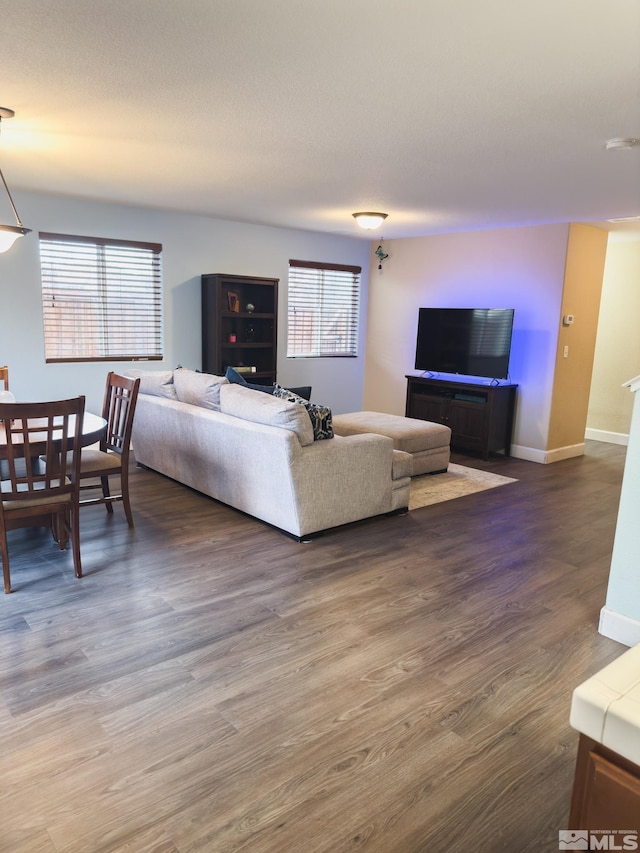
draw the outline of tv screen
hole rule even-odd
[[[419,313],[415,365],[416,371],[460,374],[506,380],[508,376],[514,309],[420,308]]]

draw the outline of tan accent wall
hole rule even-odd
[[[640,374],[640,336],[637,331],[640,314],[640,240],[618,239],[614,233],[609,238],[605,266],[594,361],[587,425],[588,429],[620,436],[629,435],[634,397],[623,384],[631,378]]]
[[[608,237],[607,232],[592,226],[573,223],[569,230],[561,311],[558,319],[559,328],[547,450],[572,447],[584,443],[604,268]],[[574,325],[564,326],[562,320],[565,315],[574,315]],[[565,347],[569,348],[565,358]]]

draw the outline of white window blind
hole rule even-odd
[[[306,261],[290,260],[288,286],[288,328],[287,357],[357,357],[361,267]]]
[[[45,233],[40,232],[40,249],[45,349],[46,362],[113,360],[162,359],[162,334],[161,244],[155,244]]]

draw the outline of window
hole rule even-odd
[[[288,286],[288,332],[287,357],[354,357],[358,355],[357,347],[361,267],[295,260],[290,260]]]
[[[162,359],[161,245],[135,242],[54,234],[40,232],[40,245],[45,351],[46,362],[155,359]]]

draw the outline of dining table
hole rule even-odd
[[[81,446],[84,447],[98,442],[107,430],[107,421],[100,416],[85,411],[81,429]],[[7,445],[4,424],[0,424],[0,460],[7,459]],[[73,440],[75,433],[75,415],[69,419],[68,436],[70,440],[69,449],[73,447]],[[32,425],[37,420],[31,419]],[[45,446],[43,441],[43,453]]]

